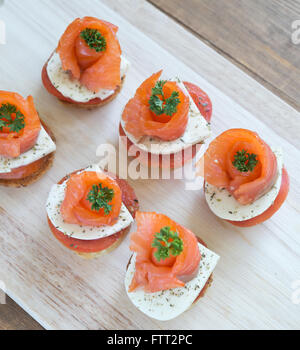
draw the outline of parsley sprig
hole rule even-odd
[[[96,29],[86,28],[80,34],[81,38],[85,40],[86,44],[92,49],[96,50],[96,52],[100,52],[105,51],[106,47],[106,40],[104,36]]]
[[[155,234],[154,240],[152,244],[152,247],[158,248],[154,254],[155,258],[159,261],[162,259],[163,260],[171,256],[169,255],[178,256],[183,250],[183,242],[181,238],[179,237],[177,232],[171,230],[170,226],[166,226],[161,228],[160,232]]]
[[[234,154],[234,159],[233,164],[240,172],[244,172],[253,171],[255,167],[258,162],[257,158],[256,160],[257,155],[252,153],[251,154],[247,152],[243,149],[242,151],[237,151],[235,155]]]
[[[112,207],[109,203],[113,199],[114,195],[114,190],[107,187],[102,187],[101,183],[98,184],[100,185],[94,185],[92,186],[92,190],[88,193],[87,200],[92,204],[91,209],[92,207],[92,210],[98,211],[102,208],[104,208],[104,211],[105,215],[108,215],[112,209]]]
[[[149,100],[150,110],[154,112],[157,115],[165,114],[169,116],[172,116],[177,110],[177,106],[180,102],[180,99],[178,98],[179,94],[177,91],[173,91],[170,97],[169,98],[165,98],[163,90],[163,87],[167,81],[165,80],[161,80],[156,82],[156,84],[154,88],[152,88],[152,92],[151,96]]]
[[[17,107],[9,103],[2,104],[0,108],[0,131],[2,131],[4,127],[8,127],[11,132],[18,132],[22,130],[25,126],[24,116],[17,108]],[[13,117],[12,115],[14,115],[14,119]]]

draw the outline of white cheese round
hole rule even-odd
[[[190,103],[187,127],[186,127],[185,131],[181,137],[175,140],[171,141],[166,141],[162,140],[157,137],[149,136],[143,136],[138,138],[127,132],[125,126],[125,122],[121,118],[121,124],[128,139],[138,147],[144,151],[154,154],[170,154],[179,152],[195,144],[200,143],[204,143],[204,140],[210,136],[210,125],[201,114],[198,109],[192,98],[185,87],[183,83],[178,80],[176,80],[177,83],[182,90],[190,99]]]
[[[134,253],[132,257],[126,273],[125,282],[125,286],[127,294],[132,303],[141,311],[150,317],[162,321],[170,320],[178,316],[189,308],[193,303],[205,285],[211,274],[215,268],[220,257],[199,243],[199,249],[202,256],[197,276],[192,280],[186,283],[184,287],[170,289],[153,293],[147,293],[140,289],[130,292],[128,290],[135,272],[135,268],[136,254]]]
[[[277,179],[275,183],[269,191],[252,203],[247,205],[242,205],[224,188],[218,188],[215,186],[211,185],[206,182],[205,187],[205,198],[210,208],[215,215],[225,220],[240,221],[248,220],[261,214],[271,206],[279,193],[282,177],[283,158],[281,149],[276,150],[273,150],[277,160],[278,172]]]
[[[52,186],[48,198],[46,206],[47,214],[50,220],[55,227],[64,234],[69,236],[73,238],[84,240],[91,240],[103,238],[114,234],[128,227],[133,221],[133,219],[130,213],[124,204],[122,203],[120,214],[118,220],[114,225],[110,226],[103,226],[99,227],[78,225],[79,224],[69,224],[64,221],[60,211],[61,205],[65,197],[65,192],[67,180],[60,185],[57,184]],[[94,165],[82,171],[92,171],[103,172],[98,166]]]
[[[29,150],[23,153],[19,156],[15,158],[9,158],[0,156],[0,173],[9,173],[14,169],[19,167],[28,165],[42,158],[56,150],[56,145],[52,140],[43,127],[42,126],[35,145]]]
[[[60,93],[66,97],[78,102],[87,102],[95,98],[99,98],[103,100],[110,96],[114,94],[114,90],[109,90],[103,89],[98,92],[97,93],[89,90],[76,79],[71,80],[68,72],[63,70],[61,60],[59,54],[55,51],[48,62],[47,67],[47,72],[50,80],[53,85]],[[120,70],[121,78],[125,76],[129,66],[129,62],[125,57],[121,56],[121,61]]]

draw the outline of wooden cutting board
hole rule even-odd
[[[7,293],[47,329],[208,329],[299,328],[300,304],[295,303],[295,285],[300,278],[300,237],[299,202],[300,174],[298,140],[289,135],[299,135],[299,114],[207,47],[141,1],[108,1],[84,0],[60,1],[10,0],[0,8],[0,19],[6,22],[6,45],[0,45],[1,89],[16,91],[24,95],[32,94],[40,114],[57,136],[57,152],[54,166],[38,183],[22,189],[0,188],[0,280],[5,284]],[[213,285],[198,305],[171,322],[159,322],[148,318],[133,307],[124,290],[125,267],[130,255],[128,237],[119,248],[109,255],[90,261],[82,259],[62,247],[52,236],[47,226],[45,204],[50,187],[67,173],[97,161],[96,147],[104,143],[118,144],[118,125],[122,109],[137,87],[145,78],[162,68],[166,77],[177,76],[200,85],[211,97],[214,109],[212,126],[213,137],[228,128],[243,127],[258,131],[269,144],[280,145],[284,151],[284,159],[291,178],[290,194],[280,211],[268,222],[253,228],[239,229],[218,219],[208,210],[201,191],[186,191],[185,180],[129,180],[136,190],[142,210],[152,210],[166,214],[192,230],[206,241],[209,247],[222,257],[215,271]],[[100,109],[91,111],[80,110],[60,103],[46,92],[41,83],[40,75],[43,64],[56,46],[61,34],[73,18],[92,15],[119,25],[119,36],[124,55],[132,62],[123,89],[115,101]],[[285,125],[279,135],[266,126],[265,119]],[[143,21],[145,30],[140,31]]]

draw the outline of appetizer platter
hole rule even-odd
[[[105,1],[74,1],[71,9],[66,1],[40,1],[38,5],[33,0],[15,1],[6,2],[1,11],[7,23],[21,23],[24,33],[8,26],[7,44],[0,47],[0,64],[4,69],[0,97],[3,109],[0,127],[0,182],[1,186],[0,201],[0,279],[8,294],[47,329],[174,329],[297,328],[300,311],[295,295],[300,276],[299,253],[299,164],[294,160],[299,158],[299,152],[292,141],[272,131],[261,120],[181,61],[180,56],[172,54],[123,17]],[[121,149],[120,135],[131,146],[136,147],[144,162],[152,168],[164,168],[163,155],[170,155],[169,167],[175,176],[168,180],[121,178],[117,171],[107,172],[98,165],[101,154],[101,145],[108,144]],[[271,94],[265,103],[270,104],[270,118],[288,110],[292,119],[300,115]],[[200,178],[177,177],[184,163],[193,164]],[[15,47],[21,50],[26,69],[20,63]],[[244,81],[243,73],[233,70],[240,79],[240,90]],[[264,88],[252,81],[253,87],[264,94]],[[216,53],[210,60],[212,65],[219,60]],[[189,157],[178,157],[188,149]],[[6,146],[13,136],[14,144]],[[38,142],[43,136],[48,142]],[[23,141],[29,129],[28,140]]]

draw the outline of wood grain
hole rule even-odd
[[[300,166],[295,160],[300,156],[296,146],[299,129],[297,112],[173,21],[146,2],[133,0],[97,1],[93,0],[77,1],[58,1],[11,0],[1,10],[8,23],[21,23],[25,37],[20,37],[18,29],[9,25],[7,46],[1,47],[0,64],[3,68],[2,89],[18,91],[24,95],[33,94],[40,113],[56,135],[58,148],[54,166],[40,182],[22,190],[1,188],[0,205],[1,209],[0,232],[0,280],[5,282],[8,294],[47,329],[181,329],[185,328],[208,329],[272,329],[295,329],[299,326],[300,308],[291,302],[292,281],[300,279],[299,259],[300,255],[299,229]],[[66,174],[97,160],[95,149],[101,143],[117,143],[117,128],[122,108],[142,80],[163,66],[166,76],[180,76],[196,83],[209,93],[214,104],[213,127],[214,136],[227,128],[238,126],[255,128],[269,143],[280,144],[284,149],[286,165],[291,177],[291,191],[287,201],[278,214],[265,224],[249,229],[240,229],[218,220],[209,211],[200,192],[186,190],[186,181],[139,180],[131,182],[136,191],[143,210],[155,210],[169,215],[202,237],[211,249],[222,256],[214,275],[214,283],[203,300],[194,308],[172,322],[160,322],[151,320],[132,307],[125,293],[123,283],[126,264],[130,255],[127,239],[117,250],[100,259],[86,261],[67,251],[52,237],[47,226],[44,206],[50,186]],[[119,34],[124,53],[132,63],[123,89],[115,101],[99,110],[84,111],[60,104],[41,87],[40,70],[67,24],[76,17],[89,12],[119,25]],[[22,51],[26,69],[19,63],[14,44]],[[178,54],[178,42],[184,50]],[[266,126],[278,121],[273,129]],[[198,65],[199,59],[208,64]],[[178,205],[178,197],[184,205]]]
[[[293,44],[291,39],[292,31],[291,23],[300,17],[300,0],[188,0],[184,1],[178,0],[148,0],[153,4],[187,28],[209,45],[248,73],[268,88],[300,111],[300,67],[299,63],[300,45]]]
[[[44,328],[37,322],[16,303],[10,298],[6,296],[6,304],[0,305],[0,329],[3,330],[41,330]]]

